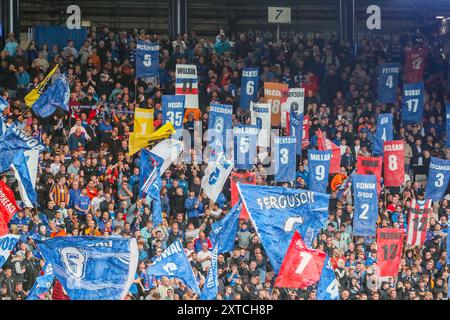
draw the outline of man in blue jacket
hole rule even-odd
[[[188,219],[188,223],[191,222],[194,224],[195,228],[199,228],[199,217],[200,215],[203,211],[203,206],[202,202],[200,202],[198,198],[195,197],[195,191],[190,189],[188,198],[186,198],[185,202],[185,206],[186,212]]]

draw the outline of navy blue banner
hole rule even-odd
[[[329,171],[331,158],[332,153],[331,150],[323,150],[325,151],[309,149],[308,152],[308,189],[317,192],[326,193],[328,182]]]
[[[409,122],[418,123],[422,122],[423,114],[424,90],[424,82],[417,82],[419,83],[404,84],[403,93],[402,113],[401,117],[403,122]]]
[[[383,103],[394,103],[396,100],[396,92],[398,84],[400,66],[399,63],[388,63],[380,66],[378,70],[378,102]]]
[[[295,180],[296,164],[296,138],[291,136],[282,136],[274,138],[274,142],[275,144],[273,157],[275,158],[275,182],[290,182]]]
[[[431,199],[434,201],[440,201],[444,198],[447,187],[450,180],[450,160],[445,160],[435,157],[431,157],[427,180],[426,191],[425,195],[426,199]]]
[[[450,104],[449,102],[446,106],[446,135],[447,133],[446,140],[446,147],[449,148],[450,148]]]
[[[376,224],[378,217],[377,180],[375,175],[370,175],[352,174],[352,184],[354,199],[354,212],[355,210],[353,221],[353,234],[356,236],[376,236]]]
[[[297,140],[296,145],[296,154],[301,156],[302,152],[303,128],[304,115],[302,114],[298,114],[294,112],[290,112],[290,131],[291,129],[290,135],[296,137]]]
[[[383,155],[383,146],[384,142],[393,140],[393,114],[380,114],[377,119],[376,135],[375,136],[374,142],[373,155]]]
[[[228,148],[228,144],[232,141],[228,141],[227,133],[231,136],[232,124],[232,115],[233,109],[232,105],[219,104],[215,103],[211,103],[209,114],[208,132],[207,137],[208,145],[216,152],[212,154],[210,159],[212,160],[222,152],[224,153]]]
[[[136,49],[136,78],[154,77],[159,75],[159,44],[143,41],[138,41]]]
[[[176,137],[181,137],[182,135],[183,124],[185,104],[185,95],[162,95],[162,110],[163,124],[170,122],[172,123],[176,131],[174,135]]]
[[[234,142],[234,152],[235,168],[242,170],[251,170],[255,162],[257,141],[258,137],[259,129],[257,126],[247,125],[248,126],[241,125],[237,125],[233,128]]]
[[[240,108],[245,110],[249,110],[251,101],[256,102],[257,94],[258,90],[259,74],[259,68],[244,68],[242,74],[241,83],[240,100],[239,104]]]

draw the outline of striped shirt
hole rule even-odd
[[[51,194],[56,205],[59,206],[61,202],[66,202],[64,203],[68,204],[69,194],[69,190],[66,184],[65,184],[62,186],[58,184],[56,184],[51,188],[50,193]]]

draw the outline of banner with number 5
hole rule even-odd
[[[309,149],[308,152],[308,172],[309,172],[307,184],[309,190],[315,191],[317,192],[326,193],[328,183],[330,163],[332,154],[331,150],[317,150]]]
[[[377,265],[380,270],[380,277],[389,277],[387,276],[397,277],[402,250],[404,235],[404,229],[397,229],[379,228],[377,231]]]
[[[353,226],[354,230],[353,234],[356,236],[376,236],[376,224],[378,216],[377,180],[374,175],[370,175],[352,174],[352,184],[354,199],[354,209],[355,211],[353,219]]]
[[[136,49],[136,78],[154,77],[159,75],[159,46],[157,43],[153,43],[144,41],[138,41]]]
[[[426,191],[425,195],[427,199],[430,199],[434,201],[441,201],[444,197],[446,191],[450,180],[450,160],[445,160],[435,157],[431,157],[427,180]]]
[[[416,82],[418,83],[404,84],[403,93],[402,113],[401,116],[402,121],[404,122],[421,123],[423,116],[424,90],[424,82]]]
[[[404,181],[405,176],[404,159],[404,141],[399,140],[397,141],[388,141],[384,142],[383,149],[384,153],[383,157],[384,169],[384,185],[387,187],[398,187],[402,185]]]
[[[251,101],[255,102],[257,97],[259,77],[259,68],[244,68],[242,74],[241,82],[240,101],[239,105],[241,109],[249,110]]]

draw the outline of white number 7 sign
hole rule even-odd
[[[305,268],[312,258],[312,254],[308,252],[303,251],[299,254],[301,258],[301,259],[300,263],[295,272],[297,274],[301,274],[304,270]]]

